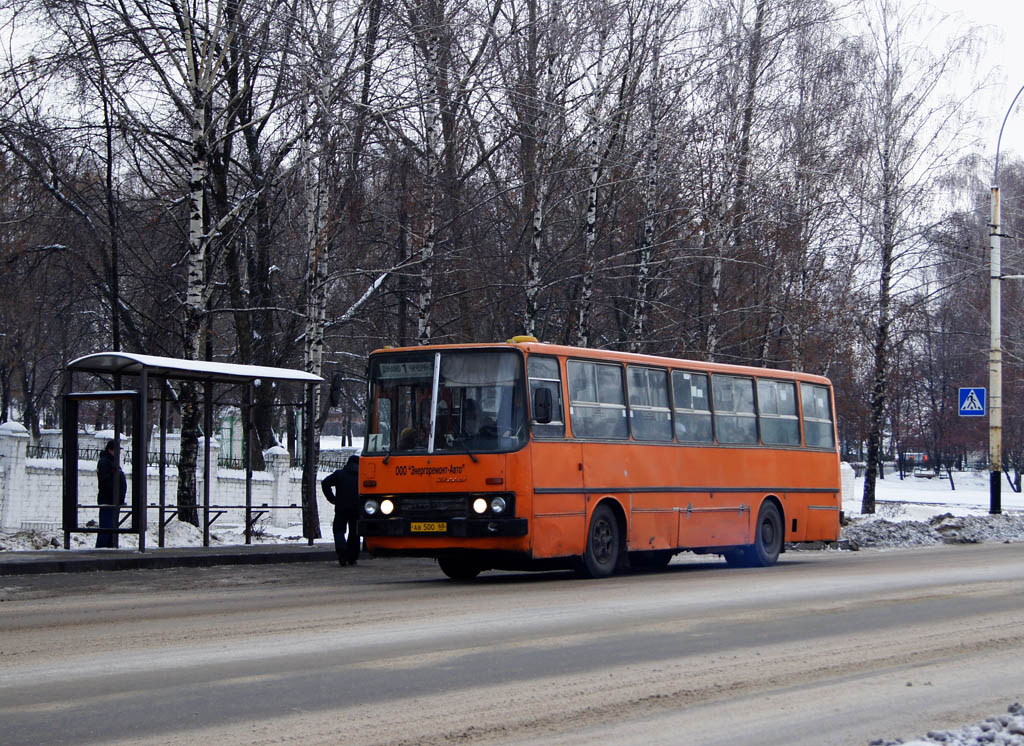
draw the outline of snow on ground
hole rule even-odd
[[[64,533],[60,530],[24,530],[15,532],[0,532],[0,552],[7,551],[51,550],[63,548]],[[252,544],[285,543],[307,544],[307,540],[303,538],[301,525],[291,525],[287,527],[275,527],[263,524],[256,527],[252,537]],[[203,546],[203,534],[200,528],[173,519],[165,528],[165,547]],[[243,526],[228,524],[220,527],[216,523],[211,527],[210,546],[245,545]],[[72,533],[71,538],[71,549],[95,549],[96,535],[88,533]],[[158,548],[158,524],[152,521],[147,528],[146,548]],[[139,545],[136,535],[120,535],[119,549],[134,549]],[[321,523],[321,538],[314,543],[333,542],[331,523]]]
[[[977,472],[954,472],[952,486],[948,478],[927,478],[910,475],[901,480],[898,474],[890,474],[876,482],[876,512],[872,515],[862,515],[863,478],[857,479],[854,494],[845,496],[843,507],[846,520],[840,537],[853,549],[863,547],[891,548],[946,543],[966,543],[1024,541],[1024,496],[1012,491],[1004,480],[1001,495],[1002,514],[990,515],[989,472]]]

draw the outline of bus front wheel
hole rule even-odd
[[[577,573],[583,577],[594,578],[608,577],[614,572],[618,564],[621,550],[620,530],[619,525],[611,509],[606,505],[599,505],[592,514],[584,553],[577,566]]]
[[[443,557],[438,559],[439,566],[443,573],[448,577],[454,580],[470,580],[476,577],[480,573],[482,568],[475,562],[463,558]]]
[[[777,507],[773,502],[767,500],[762,503],[755,526],[753,544],[725,552],[724,556],[728,564],[746,567],[765,567],[775,564],[782,549],[783,539],[782,520]]]

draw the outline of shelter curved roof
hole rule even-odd
[[[227,383],[253,382],[258,379],[312,383],[323,382],[321,376],[294,369],[204,361],[195,361],[167,357],[109,351],[91,354],[76,359],[66,364],[69,370],[102,374],[117,374],[138,375],[145,369],[148,375],[178,380],[189,379]]]

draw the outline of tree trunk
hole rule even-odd
[[[206,109],[202,94],[196,91],[194,99],[195,106],[192,127],[193,158],[189,186],[189,243],[187,261],[186,294],[183,344],[185,360],[200,361],[203,347],[203,327],[207,287],[206,278],[206,216],[204,198],[204,187],[209,171],[205,131]],[[179,520],[198,525],[198,517],[194,508],[197,503],[196,478],[200,409],[197,388],[190,383],[183,383],[180,398],[182,422],[177,498]]]
[[[873,347],[874,361],[870,402],[870,423],[868,439],[868,454],[861,513],[870,514],[875,513],[875,495],[876,479],[880,473],[889,363],[888,358],[890,325],[893,260],[893,242],[894,216],[890,189],[891,177],[887,157],[883,162],[883,182],[885,191],[882,208],[882,239],[881,254],[882,268],[879,287],[878,318]]]
[[[644,348],[644,337],[646,333],[653,254],[657,200],[659,148],[658,128],[659,68],[660,42],[656,41],[652,60],[648,108],[648,123],[647,144],[644,162],[644,210],[642,238],[637,257],[637,280],[632,317],[632,326],[629,336],[628,349],[633,352],[641,352]]]
[[[592,108],[589,123],[590,139],[588,145],[589,162],[587,195],[583,241],[583,257],[581,269],[581,285],[577,321],[577,346],[588,347],[590,343],[590,333],[592,310],[594,277],[598,188],[601,172],[600,141],[600,129],[603,88],[603,75],[600,61],[599,61]]]
[[[429,343],[432,337],[433,311],[433,288],[434,254],[436,245],[438,176],[440,155],[438,151],[441,123],[440,98],[440,79],[441,75],[438,31],[431,29],[427,34],[427,99],[424,103],[425,111],[425,149],[426,169],[427,218],[423,233],[423,243],[421,253],[421,284],[418,302],[417,331],[417,342],[422,345]]]
[[[178,399],[181,413],[181,425],[177,488],[178,520],[199,526],[197,506],[197,483],[196,476],[201,413],[198,389],[194,383],[186,381],[182,383]]]

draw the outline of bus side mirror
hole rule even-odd
[[[551,422],[552,416],[552,399],[551,390],[541,387],[535,390],[534,395],[534,421],[540,424],[547,424]]]

